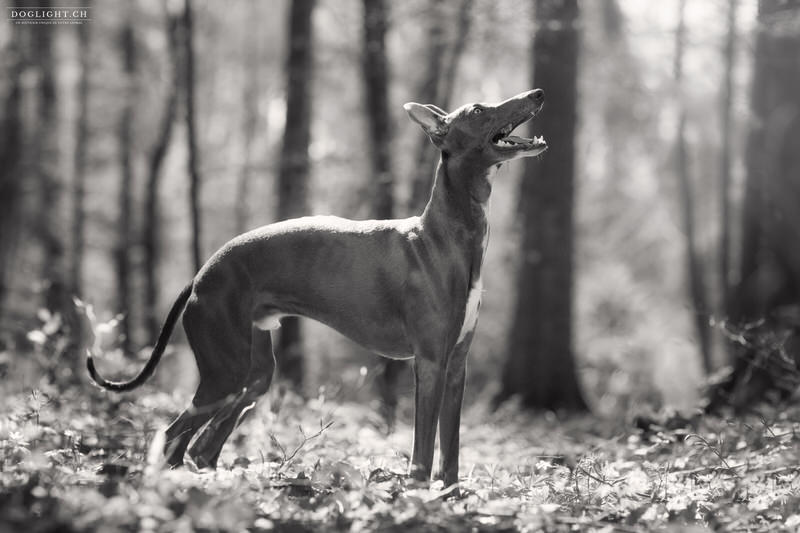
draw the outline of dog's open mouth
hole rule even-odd
[[[533,113],[516,123],[509,123],[500,129],[492,138],[492,144],[497,148],[501,150],[525,151],[537,149],[543,151],[548,147],[543,137],[537,136],[530,138],[521,137],[511,134],[516,128],[533,118]]]

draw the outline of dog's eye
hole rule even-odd
[[[483,109],[479,107],[474,107],[471,112],[472,115],[477,115],[483,112]]]

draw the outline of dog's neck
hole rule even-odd
[[[454,159],[443,152],[436,173],[430,199],[421,217],[423,222],[438,226],[445,225],[449,227],[458,225],[469,231],[480,230],[485,220],[485,214],[492,188],[492,182],[498,165],[486,167],[464,159]]]
[[[437,169],[430,199],[421,217],[423,232],[433,235],[435,240],[455,239],[465,252],[464,258],[470,265],[471,279],[476,280],[480,275],[480,270],[488,239],[489,226],[488,219],[488,210],[493,178],[499,165],[493,165],[488,168],[468,159],[455,159],[443,152]]]

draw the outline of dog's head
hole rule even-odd
[[[547,149],[547,145],[542,137],[527,138],[511,135],[514,129],[536,116],[541,109],[544,101],[544,92],[539,88],[515,96],[503,102],[495,104],[467,104],[449,113],[431,104],[406,103],[404,107],[411,119],[418,123],[437,147],[452,156],[466,155],[484,162],[488,166],[519,158],[539,155]]]

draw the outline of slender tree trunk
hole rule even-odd
[[[676,169],[680,194],[680,203],[685,239],[686,269],[689,288],[689,297],[693,310],[693,315],[704,371],[708,374],[712,371],[711,350],[711,338],[708,317],[709,310],[702,266],[697,250],[694,214],[694,198],[689,167],[689,158],[685,135],[686,120],[687,120],[682,88],[683,84],[683,60],[686,37],[685,16],[684,18],[685,0],[679,0],[678,24],[675,41],[674,71],[678,95],[678,124],[676,134]]]
[[[122,317],[120,327],[123,353],[130,354],[132,344],[131,329],[130,256],[132,219],[131,214],[133,175],[133,126],[137,91],[135,41],[132,14],[128,13],[123,26],[120,40],[125,82],[125,93],[123,106],[118,125],[118,144],[121,179],[118,200],[119,212],[116,248],[114,252],[117,287],[117,305]]]
[[[259,52],[258,42],[252,42],[251,37],[258,35],[259,18],[257,14],[257,2],[252,2],[249,14],[249,22],[252,30],[245,36],[245,49],[243,53],[246,61],[246,80],[243,92],[243,108],[244,112],[243,127],[243,145],[244,156],[236,188],[235,223],[236,233],[240,234],[248,230],[249,206],[253,160],[253,142],[259,126],[259,100],[261,96],[261,58]]]
[[[723,53],[724,75],[721,99],[721,141],[719,195],[720,209],[720,246],[719,255],[720,305],[723,316],[731,306],[729,302],[731,289],[730,270],[730,252],[731,206],[730,191],[732,160],[732,118],[733,76],[735,65],[735,49],[737,36],[736,27],[738,0],[729,0],[727,22],[727,34]]]
[[[80,75],[78,87],[78,96],[72,194],[71,258],[68,283],[71,293],[81,296],[82,290],[82,280],[83,258],[85,246],[85,211],[84,204],[87,167],[87,151],[89,143],[89,134],[90,50],[90,24],[86,23],[77,25],[78,39],[78,53],[80,65]],[[82,5],[89,8],[92,2],[88,1]]]
[[[179,19],[175,16],[167,14],[166,29],[170,61],[170,78],[166,91],[166,97],[159,122],[157,137],[149,155],[148,170],[145,193],[145,205],[143,237],[144,259],[146,327],[149,339],[153,341],[157,338],[160,327],[160,317],[158,313],[158,280],[157,271],[159,252],[159,197],[158,193],[163,164],[171,142],[177,109],[179,79],[178,36]]]
[[[768,126],[775,126],[772,107],[776,103],[774,97],[767,101],[765,90],[774,91],[773,86],[779,82],[779,77],[769,64],[769,55],[774,42],[772,25],[767,25],[767,12],[779,2],[760,2],[753,54],[753,69],[750,99],[750,109],[753,116],[748,134],[745,156],[746,171],[743,195],[739,263],[737,267],[737,277],[730,293],[728,316],[734,328],[765,314],[766,310],[755,295],[758,283],[759,255],[766,244],[762,241],[765,235],[763,215],[767,212],[764,189],[771,167],[762,153],[765,148]],[[739,353],[734,349],[732,355],[736,364],[741,365],[735,358]],[[773,119],[769,125],[762,122]]]
[[[277,182],[278,218],[282,220],[307,214],[308,207],[307,194],[310,162],[308,153],[311,125],[311,90],[313,59],[312,36],[313,32],[312,17],[315,0],[291,0],[288,41],[286,123],[280,162],[280,170]],[[279,367],[283,376],[299,388],[303,380],[302,344],[300,322],[295,318],[287,318],[282,321],[277,352]]]
[[[435,0],[430,4],[425,48],[427,60],[416,98],[423,104],[433,104],[446,109],[446,104],[438,101],[440,92],[439,88],[443,66],[443,60],[446,48],[445,24],[446,20],[443,2]],[[412,175],[411,194],[409,201],[409,214],[418,214],[422,212],[430,195],[438,153],[427,138],[422,138],[419,142],[416,154],[415,174]]]
[[[379,219],[389,219],[393,217],[394,211],[393,189],[394,179],[391,167],[391,149],[392,127],[389,110],[389,68],[386,49],[386,35],[388,31],[389,6],[385,0],[363,0],[363,75],[370,160],[371,172],[369,178],[372,188],[372,217]],[[383,415],[391,432],[394,426],[397,402],[397,382],[402,372],[408,365],[403,361],[386,359],[378,381],[377,386],[383,405]]]
[[[630,140],[629,130],[632,124],[636,124],[635,111],[631,101],[631,92],[618,90],[612,86],[608,92],[602,111],[605,131],[605,141],[608,146],[605,164],[607,186],[603,188],[601,201],[607,206],[609,213],[623,214],[620,210],[610,207],[620,200],[619,181],[630,173],[628,166],[630,158],[628,147]],[[624,33],[624,15],[616,0],[603,0],[600,12],[604,37],[602,45],[612,64],[602,68],[611,83],[620,76],[626,76],[631,84],[639,84],[637,66],[632,60],[628,42]]]
[[[449,25],[445,5],[441,0],[434,0],[430,7],[426,40],[427,61],[416,99],[423,103],[430,103],[447,110],[450,105],[458,64],[466,44],[471,24],[471,16],[472,0],[462,0],[459,10],[458,24],[453,46],[448,56],[446,28]],[[412,176],[411,196],[409,200],[409,213],[419,214],[424,208],[429,198],[439,154],[427,138],[422,138],[417,149],[416,162],[416,173]]]
[[[32,28],[34,47],[34,60],[39,71],[38,101],[37,110],[36,154],[34,163],[36,170],[39,199],[39,212],[36,217],[35,225],[43,251],[41,276],[47,288],[44,294],[44,305],[48,308],[61,313],[62,309],[57,295],[64,292],[64,247],[61,233],[62,223],[59,216],[59,206],[63,184],[59,176],[58,116],[56,76],[56,65],[53,55],[53,40],[56,36],[51,27],[39,26]],[[39,6],[48,9],[51,5],[50,0],[46,0]]]
[[[439,102],[432,102],[436,105],[439,105],[445,109],[449,109],[453,96],[456,79],[461,58],[466,47],[472,23],[472,11],[474,0],[461,0],[458,13],[458,21],[455,29],[456,33],[453,44],[450,50],[442,75],[439,98]]]
[[[193,14],[191,6],[191,0],[184,1],[183,21],[184,53],[184,78],[186,125],[187,129],[189,187],[192,234],[191,248],[194,272],[198,272],[202,265],[202,257],[201,244],[202,240],[201,227],[200,192],[202,179],[199,168],[200,166],[196,125],[195,92],[195,74],[193,32]]]
[[[11,276],[18,243],[21,223],[21,180],[19,172],[23,157],[24,142],[24,131],[22,115],[22,98],[21,75],[25,67],[23,53],[20,47],[20,26],[11,25],[12,34],[9,46],[9,55],[12,59],[8,75],[10,80],[8,92],[3,106],[0,127],[0,317],[5,309],[5,300],[11,281]]]
[[[533,85],[545,89],[545,107],[533,126],[548,140],[550,150],[540,159],[527,159],[521,186],[519,207],[522,232],[521,264],[517,276],[517,294],[501,391],[497,402],[516,394],[520,395],[524,406],[531,408],[581,410],[587,409],[578,381],[572,343],[573,261],[573,211],[579,39],[579,8],[577,0],[536,0],[536,28],[533,47]]]
[[[370,178],[373,190],[372,197],[373,217],[380,219],[388,219],[393,217],[393,176],[391,168],[391,144],[392,130],[388,102],[389,78],[386,48],[386,34],[388,30],[388,6],[386,0],[364,0],[363,67],[364,86],[368,125],[368,142],[372,174]]]

